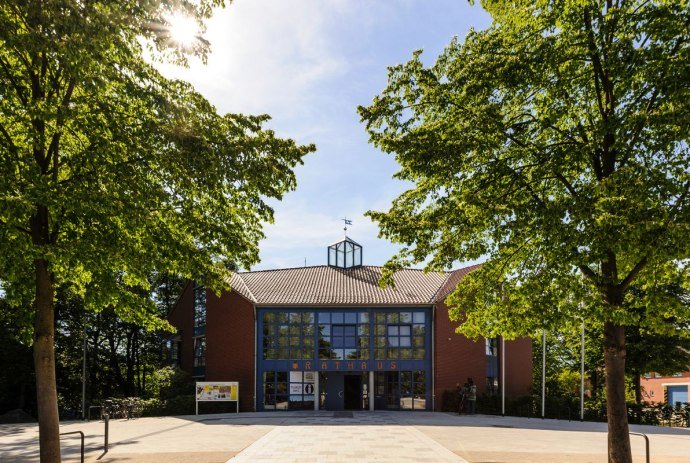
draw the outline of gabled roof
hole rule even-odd
[[[396,272],[394,276],[395,287],[380,288],[378,282],[381,277],[383,268],[376,266],[364,266],[348,269],[343,269],[327,266],[311,266],[294,268],[234,273],[229,282],[233,290],[258,305],[362,305],[366,304],[387,305],[431,305],[445,298],[460,280],[465,275],[479,266],[473,266],[450,272],[426,272],[416,269],[404,269]]]

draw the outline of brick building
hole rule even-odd
[[[347,237],[328,247],[328,265],[235,273],[229,283],[233,289],[218,296],[193,283],[188,284],[168,317],[179,333],[170,343],[175,362],[201,381],[240,381],[240,410],[304,409],[355,410],[400,409],[440,410],[442,393],[472,377],[478,386],[478,394],[498,394],[500,390],[499,362],[501,355],[498,339],[472,341],[454,332],[458,322],[451,321],[444,301],[460,280],[477,266],[446,272],[427,273],[414,269],[405,269],[395,273],[395,287],[380,288],[378,282],[383,268],[362,265],[362,246]],[[531,340],[506,341],[506,397],[528,394],[532,375]]]
[[[641,383],[643,400],[648,403],[666,403],[675,406],[676,403],[688,403],[688,393],[690,386],[690,372],[685,371],[669,376],[664,376],[653,372],[645,374],[641,379]]]

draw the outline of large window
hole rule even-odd
[[[486,345],[486,394],[490,396],[494,396],[498,394],[498,363],[499,341],[499,337],[489,338],[485,339]]]
[[[264,409],[280,409],[287,410],[288,406],[288,372],[282,371],[265,371],[263,377],[264,399]]]
[[[314,359],[314,312],[265,312],[263,316],[263,357],[270,360],[277,359]]]
[[[206,341],[205,337],[197,337],[194,341],[194,359],[193,366],[196,368],[205,367],[205,361]]]
[[[375,384],[376,396],[381,398],[382,402],[376,404],[377,408],[398,409],[405,409],[426,410],[426,380],[425,371],[419,369],[418,371],[382,372],[377,372],[375,378]]]
[[[309,371],[305,372],[299,371],[290,371],[289,376],[289,396],[288,409],[293,410],[313,410],[315,397],[315,384],[317,372]]]
[[[180,366],[180,360],[181,342],[177,339],[169,339],[164,342],[163,347],[163,357],[165,362],[172,367],[176,368]]]
[[[312,359],[331,360],[426,360],[426,313],[422,311],[336,311],[275,311],[267,310],[262,313],[262,328],[261,341],[264,360],[308,360]],[[370,352],[373,345],[374,352]]]
[[[194,287],[194,336],[200,336],[205,334],[206,318],[206,292],[205,287],[198,285]]]
[[[318,312],[319,355],[319,359],[369,359],[369,314],[365,312]]]
[[[425,343],[425,312],[374,312],[374,338],[375,356],[376,360],[395,359],[407,360],[412,359],[424,359],[426,354]]]
[[[412,346],[412,338],[411,334],[412,330],[412,326],[408,324],[404,325],[388,325],[387,329],[388,345],[390,347],[403,347],[408,348]]]

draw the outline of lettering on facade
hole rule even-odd
[[[319,364],[307,359],[303,361],[290,361],[289,369],[292,371],[357,371],[365,371],[372,370],[376,371],[399,370],[398,361],[363,361],[349,360],[345,361],[341,360],[322,360]],[[406,363],[402,368],[407,369],[412,369]]]

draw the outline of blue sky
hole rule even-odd
[[[407,61],[415,49],[424,49],[423,59],[430,65],[454,35],[463,38],[470,28],[481,29],[489,25],[489,16],[478,6],[459,0],[236,0],[229,7],[216,12],[204,36],[211,41],[212,52],[206,65],[192,59],[189,68],[160,66],[165,75],[189,81],[223,113],[269,114],[273,118],[269,126],[282,136],[293,138],[300,143],[315,143],[317,148],[296,171],[298,187],[280,202],[274,201],[275,223],[265,226],[266,239],[260,243],[261,262],[253,270],[300,266],[325,264],[327,245],[343,237],[343,216],[354,221],[347,235],[364,246],[364,265],[382,265],[398,249],[386,240],[377,238],[378,226],[363,215],[368,209],[385,210],[396,196],[409,186],[391,177],[399,169],[392,156],[383,154],[367,143],[368,138],[356,112],[357,105],[366,105],[386,86],[386,67]]]

